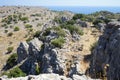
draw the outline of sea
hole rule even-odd
[[[73,7],[69,6],[44,6],[47,8],[51,10],[58,11],[70,11],[74,13],[80,13],[85,14],[89,14],[100,11],[107,11],[115,13],[120,13],[120,7],[93,7],[89,6],[91,7],[87,6],[89,7],[85,6],[77,6],[75,7],[71,6]]]

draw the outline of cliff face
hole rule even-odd
[[[106,28],[102,36],[101,35],[98,41],[97,47],[93,50],[92,54],[93,56],[92,58],[90,72],[92,77],[96,78],[99,77],[107,77],[107,80],[120,80],[120,61],[119,63],[120,57],[120,22],[110,22],[106,27]]]

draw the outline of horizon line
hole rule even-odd
[[[28,7],[120,7],[120,6],[94,6],[88,5],[90,6],[85,6],[81,5],[83,6],[78,5],[72,6],[74,5],[0,5],[0,7],[6,7],[15,6]]]

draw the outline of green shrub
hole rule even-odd
[[[6,33],[9,31],[7,30],[3,31]]]
[[[79,34],[79,35],[83,35],[84,33],[79,27],[72,25],[64,25],[66,24],[62,25],[61,27],[69,30],[72,35],[74,32],[75,32]]]
[[[73,20],[75,20],[79,19],[83,20],[87,19],[87,16],[83,14],[76,14],[73,16]]]
[[[51,44],[55,46],[56,47],[57,47],[61,48],[65,42],[64,38],[62,37],[58,37],[60,38],[53,39],[51,42]]]
[[[43,36],[46,36],[50,34],[50,30],[53,28],[48,28],[44,31]]]
[[[70,20],[66,22],[68,23],[67,24],[75,25],[73,24],[75,24],[75,20]]]
[[[77,33],[80,35],[84,35],[84,34],[83,30],[79,29],[77,29]]]
[[[58,36],[65,37],[65,31],[60,27],[55,27],[51,28],[47,28],[43,34],[43,36],[45,36],[49,35],[51,30],[54,30]]]
[[[9,37],[13,35],[13,33],[12,32],[8,33],[7,37],[8,36]]]
[[[20,28],[16,26],[14,29],[14,31],[19,31],[20,29]]]
[[[55,22],[61,24],[62,22],[61,18],[55,17],[54,20]]]
[[[27,43],[31,41],[33,38],[30,37],[27,39],[26,40]]]
[[[22,77],[26,76],[26,73],[25,73],[18,67],[14,68],[13,69],[8,72],[10,73],[6,73],[9,78],[14,77]]]
[[[31,32],[33,31],[33,28],[30,28],[28,29],[30,33]]]
[[[21,19],[19,20],[24,21],[28,21],[28,17],[21,17]]]
[[[36,31],[34,35],[34,37],[39,37],[41,32],[42,31]]]
[[[97,25],[99,23],[104,23],[104,21],[99,19],[97,19],[92,23],[95,25]]]
[[[13,51],[14,48],[12,47],[8,47],[7,50],[9,53]]]
[[[7,63],[8,67],[10,68],[16,65],[17,63],[17,57],[18,59],[17,53],[14,53],[8,58]]]
[[[60,27],[55,27],[54,26],[53,31],[54,29],[59,37],[62,36],[60,37],[65,37],[65,31]]]
[[[25,28],[32,28],[32,25],[31,24],[27,24],[26,23]]]

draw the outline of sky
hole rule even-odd
[[[17,5],[22,6],[120,6],[120,0],[0,0],[0,6],[19,6]]]

